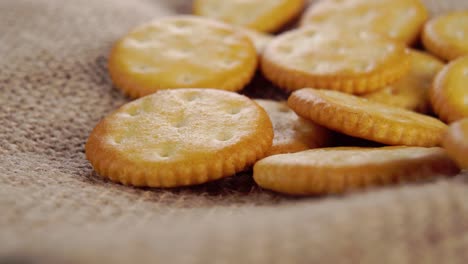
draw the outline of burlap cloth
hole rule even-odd
[[[106,72],[107,56],[112,43],[134,26],[153,18],[178,12],[189,12],[189,1],[111,0],[88,1],[0,0],[0,263],[468,263],[468,175],[461,175],[453,179],[422,184],[383,188],[345,196],[294,199],[263,191],[256,187],[248,173],[198,187],[169,190],[131,188],[108,182],[94,174],[84,155],[84,143],[90,131],[102,117],[128,100],[112,87]],[[468,0],[426,0],[433,13],[468,7]],[[280,97],[285,96],[257,79],[245,92],[260,97]]]

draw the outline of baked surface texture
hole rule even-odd
[[[272,144],[273,138],[273,128],[268,114],[252,100],[236,93],[211,89],[188,89],[164,90],[126,104],[100,121],[89,136],[85,148],[87,158],[100,175],[125,185],[155,187],[175,187],[195,185],[234,175],[249,168],[256,161],[266,156]]]

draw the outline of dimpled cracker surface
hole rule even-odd
[[[261,65],[262,71],[267,78],[280,87],[290,91],[308,87],[314,87],[337,90],[356,94],[369,93],[397,80],[409,71],[409,56],[404,45],[379,35],[363,32],[359,33],[351,32],[337,28],[326,30],[316,27],[310,26],[284,33],[273,40],[267,47],[262,57]]]
[[[310,6],[302,19],[302,26],[313,25],[324,27],[337,27],[344,28],[352,32],[367,31],[371,31],[385,35],[408,44],[414,43],[417,39],[424,23],[428,17],[428,13],[425,7],[420,0],[348,0],[344,1],[340,0],[324,0]]]
[[[442,58],[448,60],[453,60],[461,56],[468,55],[468,7],[465,11],[453,12],[436,17],[430,20],[424,27],[422,38],[424,45],[429,51]]]
[[[0,263],[56,264],[111,263],[201,263],[333,263],[388,264],[467,263],[468,176],[464,173],[456,177],[428,183],[385,188],[351,195],[294,199],[263,190],[254,183],[249,171],[195,187],[170,189],[148,188],[133,188],[114,183],[97,175],[84,155],[84,145],[90,133],[99,120],[130,100],[113,87],[107,72],[108,56],[114,42],[137,26],[157,18],[178,13],[191,13],[192,0],[103,0],[99,1],[23,0],[1,0],[0,5],[0,155]],[[434,15],[468,6],[468,1],[446,0],[426,0]],[[245,90],[262,98],[287,99],[279,90],[257,82]]]
[[[369,101],[367,99],[339,92],[326,90],[319,90],[307,88],[293,93],[288,100],[288,104],[297,114],[318,124],[345,134],[390,145],[397,145],[420,146],[430,147],[440,145],[443,134],[447,127],[444,123],[435,118],[403,109]]]
[[[370,100],[423,113],[429,113],[431,108],[429,98],[429,91],[435,76],[443,67],[444,63],[435,57],[427,53],[415,50],[411,50],[411,69],[408,75],[404,77],[395,83],[389,86],[372,93],[362,96]]]
[[[208,17],[229,23],[246,27],[263,32],[272,32],[276,31],[293,19],[303,10],[305,0],[251,0],[247,1],[243,0],[232,0],[228,1],[210,0],[194,0],[193,9],[195,14]]]
[[[430,91],[430,100],[437,115],[443,120],[450,123],[468,116],[468,56],[466,56],[458,59],[445,66],[437,75],[433,83],[432,88]]]
[[[127,185],[161,187],[172,187],[199,184],[235,174],[262,158],[271,146],[273,138],[273,130],[272,125],[265,111],[248,98],[231,92],[205,89],[180,89],[161,91],[125,105],[101,121],[92,132],[86,144],[86,156],[98,173],[113,180]]]
[[[270,155],[296,152],[313,148],[322,147],[326,146],[329,142],[331,138],[331,132],[326,129],[311,122],[299,116],[287,106],[286,102],[280,102],[269,100],[256,99],[255,101],[263,108],[266,110],[272,122],[274,130],[274,135],[273,144],[267,154]]]
[[[460,168],[464,169],[468,169],[468,119],[465,118],[451,124],[448,129],[443,141],[443,146],[447,151],[450,156],[459,164]]]
[[[160,89],[183,88],[195,88],[204,87],[236,91],[240,90],[250,81],[257,66],[256,50],[249,38],[232,27],[223,23],[193,16],[175,16],[156,20],[138,27],[119,40],[113,47],[109,60],[109,71],[113,81],[116,86],[132,97],[139,97],[150,94]]]
[[[336,193],[341,193],[349,190],[376,185],[382,185],[434,177],[440,175],[454,175],[460,171],[442,148],[400,147],[366,148],[342,148],[333,148],[317,149],[294,153],[271,156],[257,162],[254,167],[254,178],[257,183],[264,188],[288,194],[302,195]]]

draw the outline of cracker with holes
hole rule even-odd
[[[193,6],[194,14],[204,16],[223,21],[232,24],[242,26],[264,32],[276,32],[297,16],[303,9],[305,0],[251,0],[247,1],[243,0],[231,0],[227,1],[213,0],[195,0]]]
[[[311,26],[287,32],[277,37],[268,45],[263,54],[261,64],[262,71],[267,78],[280,87],[290,91],[308,87],[337,90],[348,93],[359,94],[372,92],[398,80],[408,72],[410,67],[409,63],[410,58],[405,45],[376,34],[363,32],[359,33],[346,31],[338,28],[326,30],[316,27]]]
[[[294,153],[271,156],[257,162],[254,167],[254,179],[263,188],[294,195],[306,195],[340,193],[372,186],[387,185],[396,183],[416,181],[444,176],[455,175],[460,171],[444,150],[438,147],[429,148],[417,147],[399,147],[367,148],[355,148],[349,147],[317,149]]]
[[[330,131],[310,121],[298,116],[295,112],[290,109],[285,102],[279,102],[270,100],[256,99],[255,101],[263,108],[266,110],[272,122],[274,130],[274,135],[273,144],[267,155],[272,155],[286,153],[291,153],[325,146],[329,143],[331,135]]]
[[[191,16],[175,16],[157,20],[139,27],[126,35],[115,44],[111,52],[109,60],[109,72],[115,86],[130,96],[135,98],[147,95],[162,89],[189,88],[197,88],[202,87],[232,91],[239,91],[250,81],[257,68],[257,54],[256,49],[251,40],[244,34],[233,27],[217,21]]]
[[[409,44],[416,42],[423,25],[428,17],[428,12],[423,4],[420,0],[324,0],[312,5],[308,8],[303,17],[301,22],[302,26],[313,25],[323,28],[343,28],[351,32],[370,31],[385,35],[393,39]]]
[[[409,74],[395,83],[377,91],[363,96],[369,100],[423,113],[429,113],[431,108],[429,100],[429,91],[432,85],[432,82],[437,73],[443,68],[444,63],[435,57],[427,53],[415,50],[411,50],[411,69]]]
[[[259,159],[264,157],[272,145],[273,131],[271,121],[263,109],[247,97],[231,92],[212,89],[174,89],[160,91],[126,104],[105,118],[94,128],[86,144],[86,157],[99,174],[126,185],[158,187],[172,187],[193,185],[203,183],[232,175],[247,168]]]
[[[437,119],[411,111],[374,102],[355,96],[335,91],[325,90],[319,90],[308,88],[294,92],[288,99],[288,105],[299,115],[327,128],[352,136],[390,145],[399,145],[432,147],[440,144],[444,133],[447,127],[444,123]]]
[[[423,43],[427,50],[436,55],[446,60],[453,60],[462,56],[468,56],[468,10],[465,10],[446,14],[432,19],[425,24],[422,36]]]
[[[436,114],[443,120],[449,123],[465,118],[468,118],[468,55],[455,60],[448,64],[437,74],[430,91],[430,100]]]

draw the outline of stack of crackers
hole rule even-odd
[[[109,73],[116,87],[135,100],[123,106],[102,120],[93,130],[86,144],[86,156],[98,173],[116,182],[131,186],[173,187],[195,185],[234,175],[238,172],[252,168],[255,181],[263,188],[287,194],[304,195],[339,193],[375,186],[431,179],[442,176],[451,176],[468,167],[468,100],[468,10],[430,18],[424,5],[418,0],[321,0],[306,8],[304,0],[194,0],[194,15],[166,17],[141,25],[116,42],[109,57]],[[252,80],[257,71],[290,96],[286,102],[248,98],[238,93]],[[375,142],[374,146],[340,146],[339,135],[346,135]],[[301,18],[299,25],[288,31],[281,30],[297,18]],[[421,41],[426,51],[416,49]]]

